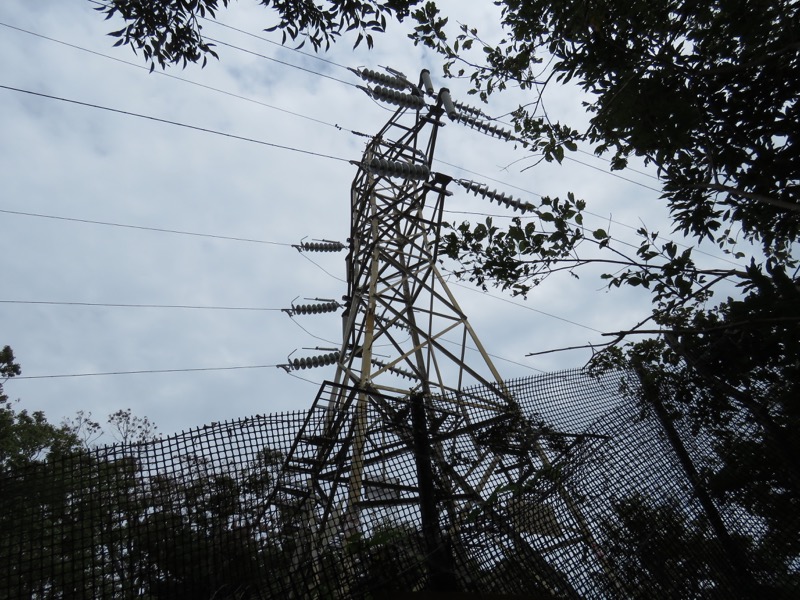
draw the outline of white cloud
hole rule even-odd
[[[344,240],[349,232],[349,192],[355,169],[352,165],[0,89],[0,209],[290,243],[305,237]],[[1,299],[242,306],[287,307],[294,297],[340,298],[345,285],[312,264],[292,248],[134,230],[0,213],[0,251],[4,257]],[[355,88],[225,47],[207,68],[170,69],[167,73],[338,125],[340,130],[0,26],[0,52],[5,57],[1,84],[130,111],[358,161],[365,140],[348,132],[376,133],[391,113]],[[12,345],[27,375],[251,365],[282,363],[292,350],[323,344],[278,312],[241,312],[77,307],[4,304],[2,344]],[[127,407],[154,420],[164,433],[249,414],[306,408],[317,394],[315,386],[273,369],[9,381],[5,389],[30,409],[43,409],[54,422],[83,408],[99,416]],[[658,194],[576,164],[503,168],[523,156],[519,149],[450,123],[440,133],[437,158],[531,191],[562,196],[570,189],[590,201],[589,209],[636,226],[642,214],[650,222],[664,222],[656,200]],[[453,288],[489,352],[544,370],[582,365],[589,352],[557,354],[526,360],[524,353],[603,340],[597,333],[460,288]],[[642,294],[604,293],[597,278],[585,276],[580,281],[558,276],[530,295],[527,305],[602,330],[625,328],[649,310]],[[87,2],[5,0],[0,8],[0,21],[124,60],[144,64],[127,49],[112,49],[106,33],[116,24],[103,21]],[[406,41],[404,26],[393,24],[390,34],[376,38],[376,50],[350,49],[347,39],[324,58],[349,66],[389,65],[414,76],[424,66],[439,75],[439,60]],[[358,84],[350,72],[210,24],[206,33],[232,44]],[[238,6],[221,14],[221,20],[256,34],[269,20],[263,8]],[[297,318],[312,335],[338,341],[342,325],[335,315]],[[448,209],[502,213],[501,209],[454,190]],[[559,91],[550,99],[555,117],[575,116],[579,101],[574,91]],[[495,8],[447,4],[490,31]],[[335,277],[344,277],[344,253],[310,256]],[[525,97],[518,93],[493,98],[487,112],[501,115]],[[499,360],[500,372],[509,377],[528,375],[531,370]],[[316,381],[333,375],[323,369],[296,373]],[[463,81],[445,83],[468,103]],[[611,233],[633,241],[629,231],[612,224]],[[587,217],[589,227],[607,226],[604,219]],[[528,201],[536,198],[508,188]]]

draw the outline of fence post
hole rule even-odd
[[[652,407],[667,438],[680,463],[696,497],[704,510],[711,526],[725,554],[727,575],[731,584],[737,586],[742,598],[755,598],[755,584],[749,569],[748,561],[739,547],[731,537],[717,508],[707,491],[695,466],[662,402],[659,388],[641,362],[635,362],[634,369],[640,382],[644,400]]]
[[[436,492],[431,464],[430,441],[428,435],[424,403],[424,393],[415,393],[410,396],[411,419],[419,495],[419,504],[428,578],[427,590],[435,592],[456,591],[458,585],[453,570],[452,558],[448,544],[443,540],[440,528],[436,503]]]

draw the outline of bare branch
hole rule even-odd
[[[745,326],[753,326],[767,324],[800,322],[800,317],[775,317],[769,318],[752,319],[728,323],[712,327],[704,328],[685,328],[651,329],[649,330],[639,329],[602,333],[603,336],[648,335],[669,333],[676,334],[700,334],[739,328]]]
[[[722,192],[726,192],[730,194],[739,196],[789,211],[794,212],[800,212],[800,205],[760,194],[744,191],[730,186],[719,184],[697,184],[690,186],[693,189],[705,189]]]

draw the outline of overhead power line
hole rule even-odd
[[[196,82],[161,71],[153,71],[157,74],[181,81],[282,112],[341,130],[345,129],[339,125],[279,107],[224,90]],[[147,67],[98,52],[2,22],[2,26],[43,39],[141,69],[149,71]],[[297,49],[289,48],[271,40],[219,22],[214,20],[209,21],[213,23],[285,49],[294,51],[306,56],[323,61],[344,69],[349,69],[345,66]],[[307,69],[293,65],[216,40],[213,41],[266,59],[271,60],[349,85],[353,84]],[[655,191],[661,191],[656,188],[642,184],[636,181],[569,157],[564,157],[569,160],[588,167],[603,173]],[[445,164],[528,193],[541,197],[541,194],[520,188],[466,169],[440,161]],[[610,219],[610,221],[633,230],[638,228]],[[585,213],[605,219],[606,218],[586,210]],[[631,169],[633,171],[657,179],[651,175]],[[593,154],[581,150],[581,152],[594,157]],[[351,133],[357,133],[351,130],[346,129]]]
[[[296,52],[303,55],[350,71],[351,68],[336,62],[322,58],[313,53],[304,52],[298,49],[288,47],[269,39],[217,21],[205,18],[205,20],[225,28],[279,47],[283,49]],[[211,42],[234,49],[268,60],[342,83],[350,86],[357,87],[357,85],[316,71],[295,65],[212,38],[206,37]],[[660,193],[662,190],[639,182],[635,180],[576,159],[565,155],[565,159],[598,171],[602,173]],[[658,181],[658,177],[648,173],[626,166],[625,169]],[[579,148],[578,151],[593,158],[601,160],[607,164],[611,162]],[[513,125],[496,118],[491,120],[513,128]]]
[[[128,303],[105,303],[83,302],[51,301],[23,300],[13,300],[1,299],[0,304],[46,305],[69,306],[103,307],[124,308],[147,308],[170,309],[214,310],[233,311],[280,311],[285,309],[277,308],[255,307],[219,306],[183,305],[148,304]]]
[[[316,54],[303,51],[298,48],[292,48],[264,37],[224,23],[216,19],[212,19],[205,17],[201,17],[202,21],[228,29],[279,47],[284,50],[294,52],[325,63],[345,69],[347,69],[347,67],[336,62],[316,55]],[[276,60],[269,57],[263,57],[293,68],[304,70],[317,75],[326,76],[317,72],[285,62]],[[108,6],[107,3],[96,0],[89,0],[89,2],[100,6]],[[220,44],[227,45],[205,35],[204,39]],[[234,46],[230,46],[236,49],[240,49]]]
[[[241,242],[293,247],[293,244],[279,242],[246,238],[194,232],[119,223],[84,219],[52,215],[19,211],[4,209],[0,209],[0,213],[57,220],[71,222],[116,227],[165,233],[208,238]]]
[[[212,310],[245,311],[280,311],[280,308],[215,306],[145,304],[76,302],[56,301],[11,300],[0,300],[0,303],[7,304],[53,305],[78,306],[175,309]],[[251,242],[273,244],[291,247],[291,244],[286,244],[241,238],[236,238],[171,230],[152,228],[78,219],[31,213],[25,213],[0,209],[0,213],[16,214],[95,224],[108,225],[165,232]],[[543,311],[490,294],[484,294],[492,298],[510,303],[528,310],[600,333],[603,333],[598,330]],[[335,276],[310,259],[307,259],[331,277],[339,281],[344,281],[340,278]],[[454,285],[475,291],[475,289],[456,282]]]
[[[551,318],[600,334],[605,333],[602,331],[594,328],[538,309],[532,307],[524,304],[520,303],[498,296],[458,283],[452,283],[452,285],[466,289],[489,297],[498,300],[505,302],[542,315]]]
[[[284,50],[294,52],[313,59],[319,61],[347,70],[349,67],[336,62],[322,57],[314,53],[306,52],[297,48],[292,48],[270,39],[226,24],[214,19],[210,19],[203,17],[205,21],[224,28],[238,32],[242,34],[279,47]]]
[[[161,71],[153,71],[157,74],[220,93],[327,126],[342,130],[338,124],[332,123],[231,92],[196,82]],[[5,23],[0,21],[0,25],[8,28],[114,61],[148,71],[148,67],[105,54]],[[206,38],[218,44],[293,68],[300,70],[347,85],[356,87],[356,84],[309,69],[242,48],[213,38]],[[346,66],[320,57],[315,54],[288,47],[269,39],[217,21],[204,18],[204,20],[262,41],[344,69],[350,69]],[[641,183],[634,180],[565,155],[565,159],[580,164],[604,174],[621,179],[651,190],[660,192],[661,190]],[[655,176],[626,166],[627,170],[658,180]],[[578,151],[594,158],[598,158],[594,154],[579,149]],[[496,119],[492,121],[503,122]]]
[[[607,175],[626,181],[649,190],[661,193],[663,190],[639,182],[616,173],[607,171],[601,168],[565,155],[564,159],[571,161],[595,170]]]
[[[153,120],[261,144],[341,161],[347,160],[339,157],[243,137],[158,118],[47,95],[5,86],[0,86],[22,92],[79,104]],[[157,70],[158,74],[221,93],[328,126],[343,130],[339,125],[311,117],[217,88],[198,83]],[[1,22],[2,26],[112,60],[146,70],[150,70],[143,66],[84,48]],[[327,75],[266,56],[217,40],[212,40],[223,45],[295,68],[349,85],[353,84]],[[221,26],[301,54],[321,60],[342,68],[347,69],[347,67],[309,53],[286,47],[264,37],[252,34],[243,30],[213,21]],[[615,177],[657,192],[661,190],[597,167],[570,157],[564,157],[569,160],[593,169],[601,173]],[[444,164],[521,191],[541,197],[541,194],[505,182],[440,160]],[[632,230],[636,231],[638,228],[599,214],[584,210],[585,214],[591,215]],[[733,264],[738,264],[728,259],[710,254],[695,247],[695,252]],[[587,155],[594,156],[587,152],[581,151]],[[349,133],[358,133],[348,129]],[[678,244],[685,247],[690,247],[685,244]]]
[[[206,37],[205,39],[221,46],[227,47],[267,60],[318,76],[338,82],[353,87],[357,87],[357,85],[339,78],[328,75],[303,67],[296,65],[265,55],[218,40],[214,38]]]
[[[542,198],[542,194],[529,189],[514,185],[506,182],[471,170],[439,159],[434,159],[435,161],[445,165],[479,177],[537,197]],[[637,227],[614,219],[610,216],[606,216],[584,209],[583,213],[637,232],[642,226]],[[704,251],[697,247],[679,242],[675,242],[678,245],[685,248],[692,248],[696,253],[738,266],[739,263],[723,257]],[[670,241],[672,239],[659,234],[658,239]],[[491,216],[486,213],[485,216]]]
[[[165,77],[245,101],[327,126],[338,129],[343,129],[338,124],[332,123],[264,102],[225,90],[204,84],[163,71],[153,71],[154,74]],[[39,38],[87,53],[149,72],[149,67],[129,61],[47,36],[2,22],[0,22],[1,26]]]
[[[630,171],[657,181],[660,181],[659,177],[656,176],[651,173],[648,173],[629,166],[625,166],[624,170]],[[610,165],[611,161],[598,156],[595,154],[579,148],[578,152],[596,159],[601,160],[605,162]],[[609,174],[614,174],[610,172],[600,169],[602,173],[603,172]],[[596,169],[598,167],[591,167]]]
[[[324,268],[316,262],[310,258],[304,253],[301,253],[301,256],[317,267],[332,278],[343,283],[347,283],[347,281],[331,273]]]
[[[221,371],[255,369],[274,368],[280,365],[251,365],[245,366],[215,367],[176,369],[165,369],[145,370],[84,373],[60,374],[25,376],[17,376],[6,381],[6,385],[10,381],[40,379],[71,378],[122,375],[149,374],[168,373],[191,372]]]
[[[246,137],[170,120],[142,114],[66,98],[0,84],[0,88],[44,98],[73,104],[153,121],[230,138],[266,146],[343,162],[350,163],[349,159],[303,149]]]
[[[541,373],[546,373],[546,371],[537,368],[520,362],[487,352],[486,354],[490,357],[534,371]],[[441,338],[442,341],[451,345],[460,346],[459,342],[451,340],[445,338]],[[478,349],[471,346],[466,346],[467,350],[474,352],[480,352]]]
[[[0,209],[0,213],[57,220],[62,221],[125,228],[131,229],[190,236],[241,242],[273,245],[294,248],[294,244],[246,238],[193,232],[161,228],[125,224],[67,217],[27,212],[4,209]],[[299,254],[328,275],[342,282],[343,280],[333,275],[323,267],[303,254]]]

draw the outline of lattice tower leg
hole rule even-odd
[[[334,543],[344,545],[366,534],[387,507],[419,505],[418,488],[414,480],[380,481],[376,467],[386,472],[413,454],[414,443],[408,415],[410,394],[423,394],[431,428],[432,461],[438,484],[443,524],[466,560],[488,560],[479,546],[490,530],[493,542],[533,566],[541,590],[560,596],[576,596],[567,578],[548,563],[538,546],[547,533],[518,531],[508,505],[502,505],[537,472],[553,468],[534,428],[524,417],[438,269],[438,239],[449,177],[430,172],[442,110],[438,105],[426,113],[418,112],[411,124],[404,124],[404,110],[399,110],[367,147],[352,186],[352,217],[347,264],[348,291],[340,362],[334,383],[322,388],[310,418],[287,458],[282,477],[300,473],[307,483],[302,490],[286,484],[282,489],[316,515],[315,553]],[[553,528],[578,534],[558,544],[591,542],[591,532],[566,490],[558,486],[558,495],[572,516],[571,524],[553,523]],[[392,492],[379,502],[363,494],[371,486]],[[424,177],[394,176],[390,170],[398,163],[397,173],[425,173]],[[472,362],[465,358],[471,342],[480,356]]]

